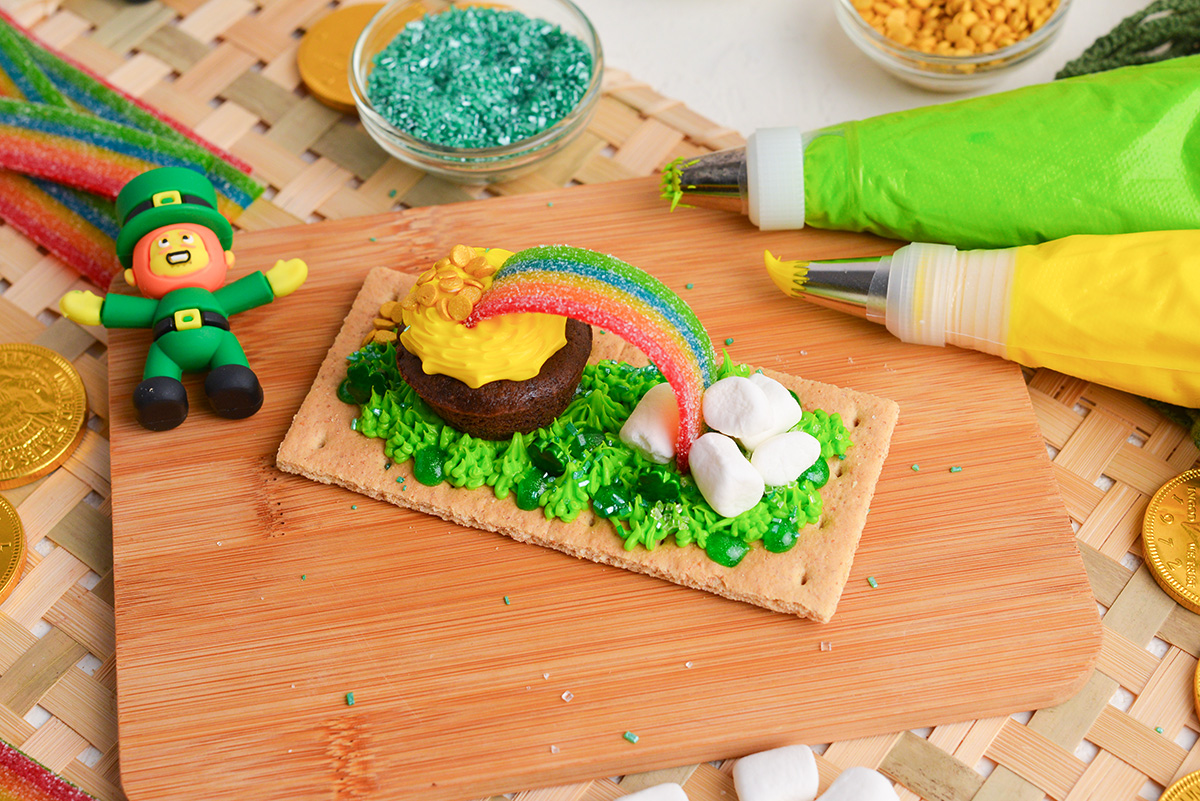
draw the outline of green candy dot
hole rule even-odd
[[[414,455],[414,464],[413,473],[415,478],[421,483],[428,486],[436,486],[444,480],[444,468],[446,457],[446,452],[437,446],[430,445],[420,449]]]
[[[708,536],[705,550],[710,559],[726,567],[734,567],[749,553],[750,547],[741,540],[720,532],[711,532]]]

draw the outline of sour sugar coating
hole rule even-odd
[[[739,759],[734,766],[733,774],[736,793],[739,801],[814,801],[819,788],[819,774],[814,755],[810,748],[804,745],[792,745],[756,753]]]
[[[677,295],[647,273],[614,257],[592,251],[564,246],[542,246],[518,252],[506,261],[466,322],[467,326],[495,316],[521,312],[540,312],[575,318],[615,333],[643,351],[663,374],[675,392],[681,418],[675,453],[679,470],[686,472],[691,445],[702,432],[701,399],[714,374],[715,354],[707,332],[692,311]]]
[[[114,198],[124,185],[141,173],[158,166],[181,166],[206,174],[214,161],[214,155],[190,143],[174,142],[122,125],[67,109],[0,97],[0,167],[65,184]]]

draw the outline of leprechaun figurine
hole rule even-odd
[[[117,197],[116,208],[121,227],[115,246],[127,283],[137,288],[144,297],[109,294],[102,298],[84,290],[68,292],[59,302],[63,314],[78,323],[116,328],[150,328],[154,332],[142,379],[132,395],[139,423],[149,430],[166,430],[178,426],[188,415],[188,400],[181,373],[208,371],[203,388],[216,414],[229,418],[246,418],[256,413],[264,402],[262,389],[227,318],[295,291],[307,278],[307,267],[301,259],[280,260],[267,272],[256,271],[224,286],[227,272],[234,265],[231,224],[218,212],[215,189],[203,175],[184,168],[168,167],[145,172],[126,184]]]

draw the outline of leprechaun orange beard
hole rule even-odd
[[[157,228],[141,238],[133,249],[131,267],[137,287],[145,297],[158,298],[175,289],[186,287],[199,287],[213,292],[224,284],[228,267],[226,254],[216,234],[204,226],[188,223],[181,223]]]

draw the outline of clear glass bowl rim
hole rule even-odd
[[[1011,45],[990,52],[964,56],[928,54],[902,45],[881,34],[867,23],[851,0],[837,0],[840,7],[851,17],[856,31],[866,37],[879,51],[897,59],[906,66],[914,67],[922,72],[938,73],[938,68],[960,68],[966,65],[973,65],[984,70],[1005,68],[1038,49],[1054,36],[1073,0],[1060,0],[1057,9],[1041,28]],[[915,62],[922,62],[929,67],[916,67]],[[968,77],[972,73],[963,73]]]

